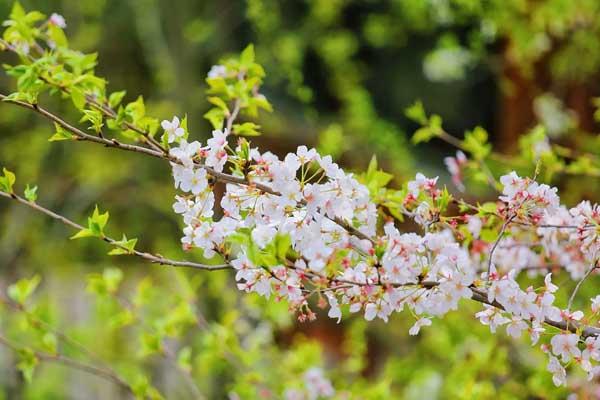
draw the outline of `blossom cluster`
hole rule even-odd
[[[424,229],[422,233],[402,233],[392,219],[382,220],[368,188],[353,175],[342,170],[332,159],[304,146],[281,158],[270,152],[262,153],[242,139],[232,148],[231,132],[227,128],[215,129],[205,146],[197,141],[189,142],[178,117],[162,123],[168,143],[174,143],[170,150],[175,187],[181,191],[173,206],[175,212],[182,215],[184,224],[182,243],[185,250],[200,249],[205,258],[221,257],[236,270],[238,289],[286,301],[302,320],[316,318],[308,299],[316,295],[319,307],[328,308],[328,316],[340,321],[345,311],[362,314],[367,321],[377,318],[387,321],[393,313],[408,309],[417,320],[408,333],[415,336],[435,318],[457,309],[461,300],[475,298],[486,304],[475,316],[493,332],[502,326],[512,338],[527,334],[535,346],[543,332],[554,336],[542,347],[549,355],[549,369],[557,385],[566,382],[565,364],[574,361],[593,377],[598,369],[594,363],[600,358],[596,336],[586,336],[575,327],[586,318],[583,311],[563,309],[554,304],[557,286],[552,283],[550,270],[562,265],[575,278],[581,278],[595,266],[598,259],[600,215],[598,206],[585,201],[570,210],[561,205],[556,189],[513,173],[501,177],[502,191],[494,213],[464,213],[451,219],[441,215],[448,196],[437,185],[438,179],[419,174],[405,186],[402,211]],[[521,289],[516,276],[522,270],[545,275],[543,287]],[[446,161],[457,183],[466,158],[460,154]],[[495,240],[483,237],[484,229],[499,232]],[[222,74],[222,68],[216,66],[210,73],[214,76]],[[598,312],[597,300],[592,316]]]
[[[286,389],[283,395],[285,400],[313,400],[330,398],[335,395],[335,390],[329,380],[325,377],[322,368],[314,367],[306,371],[304,375],[304,388],[302,389],[290,388]]]

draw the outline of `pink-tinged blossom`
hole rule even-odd
[[[475,316],[479,319],[482,324],[489,326],[492,333],[495,333],[498,327],[507,323],[511,321],[503,315],[501,310],[491,306],[485,305],[485,310],[477,313]]]
[[[420,318],[420,319],[416,321],[414,325],[409,329],[409,335],[410,335],[414,336],[419,334],[421,327],[426,326],[430,326],[432,323],[431,319],[427,318]]]
[[[507,324],[506,329],[507,334],[515,338],[520,338],[523,331],[527,330],[529,326],[523,319],[515,316],[513,316],[511,321]]]
[[[557,194],[557,188],[552,188],[545,184],[540,184],[528,178],[520,178],[514,171],[509,174],[501,177],[500,181],[503,186],[503,194],[499,199],[507,204],[509,215],[525,217],[531,223],[538,224],[544,217],[545,213],[555,213],[559,208],[559,198]]]
[[[440,190],[436,188],[437,178],[430,179],[421,174],[408,184],[406,214],[427,228],[427,233],[402,233],[390,222],[383,225],[383,233],[378,234],[378,206],[371,200],[369,190],[352,175],[346,173],[329,157],[302,146],[282,159],[271,153],[250,149],[250,166],[244,172],[234,167],[226,173],[245,183],[226,183],[220,201],[220,211],[215,213],[215,197],[208,175],[223,171],[239,157],[228,145],[229,134],[217,129],[206,146],[180,138],[170,150],[175,187],[182,192],[175,197],[173,210],[182,217],[184,224],[182,246],[189,251],[197,249],[208,259],[226,248],[239,290],[287,301],[291,309],[301,312],[299,319],[313,318],[309,300],[315,286],[324,289],[326,314],[339,322],[342,317],[341,308],[346,305],[351,313],[361,312],[368,322],[377,318],[387,321],[393,313],[407,309],[419,319],[409,330],[410,335],[417,334],[422,326],[430,326],[432,317],[441,317],[458,307],[461,300],[480,294],[496,307],[488,305],[474,316],[492,332],[503,326],[510,337],[529,336],[533,345],[539,341],[547,321],[578,324],[585,318],[583,311],[560,310],[554,303],[558,286],[553,283],[545,263],[563,263],[572,276],[586,270],[597,246],[594,230],[588,228],[599,223],[597,206],[584,203],[569,211],[560,205],[554,189],[512,173],[501,178],[504,187],[498,212],[503,216],[517,216],[518,220],[506,230],[506,236],[495,250],[489,280],[486,273],[491,244],[481,237],[484,223],[479,214],[464,215],[446,226],[437,223]],[[549,369],[556,384],[564,384],[566,377],[563,364],[575,360],[589,376],[594,376],[600,356],[597,342],[589,337],[582,352],[578,346],[581,339],[577,334],[561,333],[551,337],[548,348],[552,350]],[[291,247],[271,258],[268,265],[255,265],[247,255],[270,251],[274,238]],[[529,269],[532,278],[545,274],[542,286],[522,288],[518,281],[518,271]],[[600,312],[599,296],[592,300],[592,312]],[[542,244],[532,246],[520,240],[522,236]],[[353,233],[347,226],[368,235],[369,239]],[[494,218],[485,218],[486,227],[497,222]],[[461,237],[468,231],[468,240],[474,239],[473,246]],[[546,225],[568,226],[549,230]],[[293,252],[294,260],[281,259]],[[177,124],[168,121],[170,129]],[[236,238],[231,247],[229,238]]]
[[[211,79],[219,77],[225,78],[227,74],[227,70],[225,66],[221,65],[213,65],[208,73],[208,78]]]
[[[304,374],[305,386],[307,390],[308,400],[316,400],[320,398],[329,398],[335,395],[335,391],[330,381],[325,377],[322,369],[320,368],[313,367]]]
[[[577,358],[581,356],[581,352],[579,348],[578,349],[579,336],[575,334],[559,334],[552,337],[551,341],[552,351],[556,356],[560,356],[563,362],[567,362],[573,358]]]
[[[600,255],[600,227],[600,205],[595,204],[593,205],[588,201],[583,201],[569,211],[573,218],[573,222],[578,228],[571,233],[571,240],[576,241],[589,263],[597,263]]]
[[[443,159],[451,176],[452,181],[454,184],[461,192],[465,190],[462,175],[462,170],[467,162],[467,157],[462,151],[458,150],[455,157],[447,157]]]
[[[182,174],[180,184],[180,189],[185,192],[190,192],[197,195],[207,189],[208,185],[207,173],[204,168],[190,169],[185,170]]]
[[[548,364],[547,369],[552,375],[553,382],[555,386],[562,386],[566,385],[566,371],[565,369],[556,357],[550,356],[550,360]]]
[[[425,191],[430,192],[434,190],[438,179],[438,177],[432,178],[428,178],[421,173],[417,173],[415,179],[415,180],[408,182],[408,189],[410,194],[416,198],[420,192]]]
[[[336,297],[330,294],[327,294],[327,297],[330,308],[328,312],[328,316],[333,319],[337,319],[338,324],[340,322],[342,317],[342,313],[339,307],[338,301]]]
[[[469,215],[467,221],[467,228],[474,238],[479,238],[483,224],[482,220],[478,217],[473,215]]]
[[[581,354],[582,359],[587,360],[591,359],[596,361],[600,361],[600,340],[596,337],[588,337],[585,341],[585,347]]]
[[[600,310],[600,295],[598,295],[591,299],[591,309],[594,314],[598,313]]]
[[[65,19],[62,15],[56,13],[52,13],[48,21],[49,23],[54,25],[60,28],[65,29],[67,26]]]

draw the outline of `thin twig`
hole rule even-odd
[[[508,219],[503,224],[498,236],[493,245],[491,250],[490,251],[487,269],[487,279],[489,280],[491,269],[493,257],[493,255],[501,240],[508,226],[516,216],[516,215],[517,214],[513,215]]]
[[[233,123],[237,117],[240,111],[241,104],[240,99],[236,99],[234,104],[234,108],[232,112],[227,119],[226,126],[226,130],[228,134],[231,134],[231,131]]]
[[[102,368],[73,359],[60,354],[51,354],[27,348],[27,349],[31,350],[36,358],[42,361],[55,362],[99,377],[112,382],[125,389],[130,393],[135,394],[129,384],[120,377],[117,373],[110,369],[106,368]],[[24,347],[16,344],[0,334],[0,343],[16,352],[18,352],[26,347]]]
[[[76,340],[70,337],[47,322],[39,318],[24,306],[13,301],[7,297],[2,293],[0,293],[0,303],[4,304],[16,311],[24,314],[32,323],[40,326],[57,336],[62,342],[76,349],[93,361],[103,365],[107,364],[98,356]]]
[[[118,243],[118,241],[107,236],[104,236],[100,238],[113,246],[124,250],[128,253],[142,258],[153,263],[169,266],[178,267],[184,267],[212,271],[228,269],[232,268],[229,264],[210,265],[186,261],[181,261],[168,259],[164,257],[136,250],[131,251],[126,247]],[[76,230],[83,230],[85,227],[36,203],[27,200],[18,195],[0,191],[0,196],[16,201],[51,217]]]
[[[108,147],[145,154],[153,157],[170,161],[177,164],[181,164],[180,160],[168,154],[165,154],[159,151],[140,146],[122,143],[116,139],[108,139],[88,134],[73,126],[54,114],[48,111],[40,106],[17,100],[7,100],[6,95],[0,94],[0,100],[26,108],[36,112],[59,125],[66,130],[74,134],[78,140],[93,142]],[[281,194],[267,185],[259,183],[253,182],[244,177],[240,177],[217,171],[212,168],[202,164],[196,164],[197,167],[204,168],[212,177],[221,182],[253,187],[263,192],[277,196],[281,196]],[[374,244],[374,240],[349,224],[340,218],[329,218],[352,235],[357,237],[362,240],[367,240]],[[299,205],[305,205],[305,201],[300,201]]]
[[[588,278],[595,269],[598,268],[598,264],[596,263],[591,266],[591,267],[583,277],[579,280],[570,296],[568,301],[567,310],[571,311],[572,304],[576,295],[584,281]]]
[[[407,287],[414,286],[426,289],[432,289],[438,286],[440,282],[430,281],[425,281],[417,283],[396,284],[394,283],[377,283],[357,282],[340,278],[329,278],[313,272],[312,275],[320,279],[324,279],[332,283],[338,283],[344,285],[370,286],[393,287]],[[231,269],[231,265],[223,265],[215,266],[193,263],[186,261],[176,261],[166,259],[146,253],[136,251],[134,254],[138,256],[163,265],[182,266],[211,271],[219,269]],[[69,226],[80,231],[84,227],[37,204],[28,201],[15,194],[9,194],[0,191],[0,196],[13,199],[64,223]],[[600,329],[591,327],[583,327],[572,323],[568,325],[562,322],[557,322],[546,319],[545,323],[563,330],[568,330],[574,332],[578,329],[582,329],[584,337],[591,336],[600,336]],[[486,293],[475,287],[471,287],[473,294],[472,299],[476,301],[496,307],[504,310],[504,308],[499,302],[489,302]],[[116,245],[114,240],[105,236],[104,240],[111,244]]]

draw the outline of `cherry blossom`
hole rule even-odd
[[[467,162],[467,157],[462,151],[458,150],[455,157],[447,157],[443,159],[451,176],[452,181],[454,184],[461,192],[465,190],[465,188],[462,177],[462,170]]]
[[[173,143],[175,141],[184,137],[185,133],[184,129],[180,126],[180,122],[179,118],[175,116],[172,121],[164,120],[161,122],[161,125],[167,135],[167,139],[169,143]]]
[[[559,334],[554,336],[551,340],[552,351],[556,356],[560,356],[563,362],[568,362],[574,357],[581,357],[581,350],[578,348],[579,336],[575,334]]]
[[[554,263],[560,263],[574,277],[583,275],[599,248],[597,233],[588,227],[599,224],[598,207],[584,202],[570,211],[561,205],[555,189],[512,172],[499,178],[503,186],[496,214],[463,213],[455,219],[444,220],[440,207],[445,192],[437,187],[437,179],[418,174],[406,186],[402,212],[422,227],[422,232],[402,233],[390,219],[378,230],[379,213],[368,188],[360,183],[353,174],[344,172],[329,156],[322,156],[314,149],[303,146],[282,157],[250,147],[243,153],[240,142],[232,149],[228,130],[214,130],[205,146],[196,141],[188,142],[175,131],[181,129],[175,117],[164,129],[172,131],[174,145],[170,150],[175,188],[182,192],[176,195],[173,210],[182,216],[184,224],[182,244],[186,250],[199,249],[205,258],[224,258],[236,271],[235,279],[240,290],[286,301],[301,321],[316,318],[309,299],[316,294],[330,318],[341,321],[344,308],[370,321],[376,319],[389,320],[393,314],[408,309],[418,319],[408,332],[411,336],[472,298],[488,303],[474,316],[494,333],[503,325],[507,335],[515,338],[528,336],[533,346],[540,341],[548,323],[566,328],[549,336],[551,354],[548,368],[556,385],[566,383],[564,364],[576,359],[587,374],[595,373],[600,352],[596,343],[568,330],[568,326],[576,326],[586,317],[582,310],[564,310],[555,305],[557,287],[548,272]],[[544,277],[542,286],[522,288],[517,279],[520,271]],[[219,186],[223,192],[215,202],[215,185],[210,176],[216,173],[231,174],[229,181]],[[501,229],[505,236],[495,244],[484,236],[484,229]],[[460,153],[457,158],[446,162],[455,176],[466,160]],[[591,312],[598,312],[600,300],[593,298]],[[528,246],[527,242],[542,243],[538,246]],[[491,262],[489,278],[486,271]]]
[[[61,28],[64,29],[67,27],[66,21],[62,15],[56,13],[52,13],[48,21],[52,24]]]
[[[432,323],[431,319],[427,318],[420,318],[420,319],[416,321],[414,325],[410,328],[409,333],[411,335],[418,335],[421,327],[426,326],[430,326]]]

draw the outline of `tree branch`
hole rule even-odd
[[[100,238],[113,246],[120,248],[126,251],[130,254],[137,256],[153,263],[169,266],[191,268],[212,271],[228,269],[233,268],[228,264],[210,265],[186,261],[171,260],[164,257],[136,250],[130,252],[128,248],[118,243],[118,241],[107,236]],[[11,194],[0,191],[0,196],[10,199],[25,205],[33,209],[49,216],[76,230],[83,230],[85,227],[36,203],[31,202],[15,194]]]
[[[88,134],[73,126],[54,114],[39,106],[25,102],[16,100],[7,100],[6,95],[0,94],[0,100],[26,108],[36,112],[55,123],[76,136],[78,140],[94,142],[98,144],[102,144],[107,147],[117,148],[122,150],[136,152],[152,156],[156,158],[164,159],[177,164],[181,164],[180,160],[168,154],[163,153],[159,151],[140,146],[127,144],[121,142],[116,139],[108,139]],[[246,178],[232,175],[217,171],[210,167],[198,163],[197,166],[203,168],[216,180],[221,182],[253,187],[263,192],[278,196],[282,195],[267,185],[259,183],[252,182]],[[367,240],[374,244],[374,240],[349,224],[339,218],[329,218],[352,235],[357,237],[362,240]],[[304,200],[300,204],[305,205]]]
[[[210,271],[232,269],[232,266],[227,264],[221,265],[208,265],[184,261],[177,261],[134,250],[133,254],[154,263],[177,267],[186,267]],[[0,196],[11,199],[28,206],[49,216],[60,221],[73,228],[79,230],[84,229],[84,227],[64,217],[35,203],[30,202],[18,195],[5,193],[0,191]],[[427,289],[432,289],[438,286],[440,282],[428,281],[417,283],[402,284],[376,283],[367,283],[350,281],[339,278],[329,278],[321,275],[315,274],[317,278],[325,279],[331,282],[361,286],[380,286],[384,287],[389,286],[398,287],[415,286]],[[600,336],[600,328],[582,326],[574,323],[556,322],[546,318],[545,323],[556,328],[573,332],[581,330],[583,337],[594,336]],[[504,307],[496,301],[489,302],[486,292],[473,286],[469,289],[473,292],[472,299],[478,302],[493,306],[504,311]],[[115,246],[120,247],[115,240],[105,236],[103,240]]]
[[[120,377],[113,370],[102,368],[73,359],[60,354],[51,354],[27,348],[27,349],[31,350],[36,358],[42,361],[53,362],[61,364],[99,377],[112,382],[125,389],[130,393],[135,394],[129,384]],[[14,351],[17,352],[25,347],[16,344],[0,334],[0,343]]]
[[[577,293],[580,287],[583,283],[591,274],[598,266],[597,262],[595,262],[586,273],[576,285],[572,293],[569,298],[567,308],[567,310],[571,311],[572,304]]]

